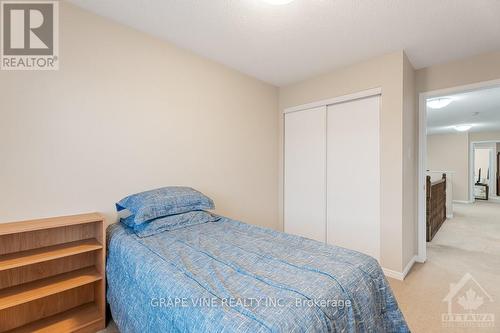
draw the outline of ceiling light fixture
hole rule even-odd
[[[461,132],[465,132],[470,130],[473,126],[469,124],[461,124],[463,125],[458,125],[454,126],[455,130]]]
[[[449,98],[438,98],[436,99],[432,99],[427,101],[427,105],[429,108],[436,109],[440,109],[445,107],[451,103],[453,99]]]
[[[290,3],[294,1],[295,0],[262,0],[265,2],[272,5],[285,5]]]

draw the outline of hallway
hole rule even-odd
[[[500,332],[500,204],[489,202],[477,202],[473,204],[454,204],[454,218],[446,221],[434,238],[432,242],[427,244],[427,262],[423,264],[416,263],[405,280],[401,281],[388,279],[412,331],[417,333],[438,332]],[[469,313],[480,314],[495,314],[494,327],[472,327],[464,328],[454,323],[454,327],[443,327],[442,314],[448,312],[448,304],[443,300],[450,290],[450,283],[458,283],[466,273],[470,274],[489,295],[481,294],[480,287],[467,285],[456,296],[463,296],[466,301],[471,299],[478,302],[474,306],[469,306]],[[477,297],[462,294],[472,289],[478,293]],[[457,303],[458,297],[454,301],[453,306],[466,313],[459,305],[464,302]],[[460,313],[455,309],[452,313]]]

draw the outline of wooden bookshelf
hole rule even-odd
[[[102,249],[102,245],[95,239],[88,239],[84,240],[67,243],[46,247],[13,253],[0,256],[0,271],[6,270],[19,267],[57,259],[74,255],[86,252],[91,252],[97,250]]]
[[[76,215],[0,224],[0,332],[97,332],[105,327],[105,252],[104,217],[97,213]]]
[[[86,304],[81,306],[41,320],[32,323],[8,332],[11,333],[43,333],[66,332],[95,332],[102,329],[100,322],[100,315],[97,306],[94,304]]]

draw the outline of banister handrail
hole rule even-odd
[[[435,181],[431,183],[431,186],[439,185],[440,184],[446,182],[446,179],[442,179]]]

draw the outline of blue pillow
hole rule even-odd
[[[174,230],[186,227],[209,222],[215,222],[221,219],[221,217],[204,211],[192,211],[190,212],[158,218],[151,221],[135,227],[134,231],[140,238],[151,236],[161,232]]]
[[[150,220],[166,216],[184,213],[196,210],[210,210],[215,208],[214,202],[209,198],[200,192],[188,187],[166,187],[139,193],[128,196],[116,203],[116,207],[123,223],[133,228]]]

